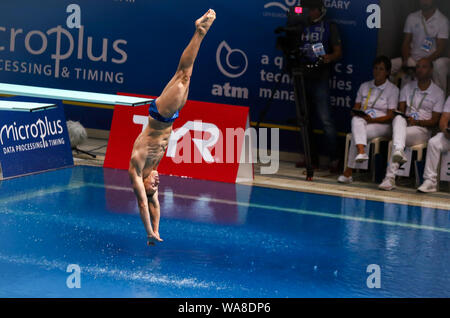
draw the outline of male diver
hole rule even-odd
[[[159,176],[157,170],[160,161],[166,151],[174,120],[179,116],[179,112],[187,100],[191,75],[192,75],[193,65],[198,53],[201,43],[216,17],[215,11],[211,9],[195,22],[196,29],[193,37],[182,55],[176,72],[159,97],[150,104],[148,125],[136,139],[132,151],[129,168],[129,175],[138,203],[139,211],[147,233],[147,245],[154,245],[157,241],[162,243],[159,232],[160,210],[158,195]]]

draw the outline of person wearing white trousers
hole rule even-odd
[[[440,157],[442,152],[450,151],[450,134],[449,130],[450,112],[450,97],[449,97],[444,107],[444,110],[440,122],[440,128],[441,132],[431,139],[430,139],[428,143],[426,161],[424,173],[424,182],[418,189],[419,192],[428,193],[437,191],[437,176],[438,166],[440,161]]]
[[[392,132],[391,122],[394,115],[393,110],[397,109],[399,96],[399,89],[388,80],[391,69],[391,62],[386,56],[381,56],[376,58],[373,64],[373,72],[374,80],[362,84],[359,88],[355,103],[354,109],[365,112],[353,116],[352,121],[352,139],[349,151],[347,167],[342,175],[338,179],[338,183],[350,183],[353,181],[352,172],[355,167],[357,162],[363,162],[368,160],[369,158],[365,150],[368,141],[380,136],[390,137]]]
[[[421,10],[410,14],[406,21],[404,29],[404,38],[402,46],[402,57],[396,58],[392,60],[392,74],[397,74],[402,67],[416,67],[417,61],[423,58],[427,58],[434,63],[433,80],[440,88],[446,91],[447,87],[447,77],[449,69],[450,59],[445,57],[446,47],[449,36],[449,25],[448,18],[438,10],[433,0],[420,0]]]
[[[395,178],[399,167],[407,161],[404,151],[405,146],[409,147],[426,142],[431,136],[431,128],[438,124],[445,100],[445,96],[443,90],[433,83],[432,79],[433,65],[429,59],[422,59],[417,62],[416,75],[418,81],[411,82],[404,87],[401,91],[400,96],[399,110],[402,114],[395,117],[392,124],[393,128],[393,139],[392,154],[387,169],[385,178],[379,186],[379,189],[388,191],[395,188]]]

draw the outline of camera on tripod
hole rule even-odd
[[[325,64],[322,56],[326,54],[322,43],[315,44],[308,48],[308,53],[301,49],[303,41],[302,37],[305,29],[312,24],[309,18],[309,12],[311,8],[323,7],[323,0],[300,0],[298,6],[290,7],[287,16],[286,26],[279,27],[275,29],[275,33],[285,33],[285,35],[277,37],[276,44],[276,48],[282,51],[285,58],[285,69],[290,75],[295,68],[302,68],[302,71],[308,74],[321,68]],[[317,58],[311,58],[313,54]]]
[[[322,41],[323,37],[324,25],[323,19],[326,13],[326,11],[323,0],[299,0],[297,6],[290,7],[287,16],[286,26],[278,27],[274,32],[278,34],[284,32],[284,35],[277,37],[276,48],[282,51],[285,59],[284,70],[293,78],[293,82],[297,117],[296,120],[297,124],[300,128],[300,133],[302,140],[306,166],[306,180],[311,181],[314,175],[311,156],[309,108],[307,102],[305,86],[305,77],[312,78],[321,75],[321,71],[327,67],[323,57],[326,53]],[[304,40],[305,38],[304,32],[314,25],[321,21],[321,34],[317,41],[313,43]],[[258,128],[268,111],[272,100],[271,98],[261,113],[257,126]],[[281,84],[279,82],[273,89],[271,97]],[[320,9],[320,15],[315,12],[309,12],[315,9]]]

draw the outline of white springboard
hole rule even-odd
[[[42,103],[28,102],[6,101],[0,100],[0,112],[1,110],[12,111],[21,111],[30,112],[48,109],[56,107],[56,105],[54,104]]]
[[[74,101],[92,103],[112,105],[137,106],[149,104],[153,99],[119,95],[98,93],[79,91],[58,89],[32,86],[0,83],[0,94],[32,97]]]

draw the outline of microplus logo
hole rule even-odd
[[[31,124],[19,125],[15,122],[12,124],[7,124],[3,125],[0,129],[0,141],[1,145],[4,145],[4,142],[11,139],[16,142],[21,141],[26,141],[32,138],[36,139],[40,138],[44,146],[46,142],[45,139],[46,137],[51,136],[58,135],[63,133],[63,129],[61,120],[51,121],[48,120],[47,116],[45,116],[44,119],[39,118],[36,122]]]
[[[97,53],[94,53],[94,38],[88,35],[86,40],[84,25],[80,25],[81,17],[81,10],[79,6],[69,5],[66,12],[74,12],[67,17],[67,27],[71,29],[78,30],[78,35],[74,35],[60,25],[49,29],[45,31],[37,30],[24,31],[23,29],[14,27],[10,28],[0,26],[0,52],[3,51],[15,52],[24,48],[29,54],[37,56],[48,54],[48,46],[56,48],[50,56],[54,63],[54,77],[59,79],[60,75],[67,78],[68,71],[66,67],[60,70],[61,61],[71,58],[75,53],[78,60],[83,60],[85,54],[91,62],[111,62],[117,64],[122,64],[126,62],[128,58],[127,52],[123,48],[127,45],[127,41],[123,39],[118,39],[112,42],[109,38],[103,38],[100,44],[95,44]],[[0,60],[0,66],[3,70],[15,72],[34,74],[42,69],[42,65],[22,61]],[[51,71],[47,66],[43,68],[45,75],[49,76]],[[80,77],[81,69],[77,70],[77,76]],[[98,48],[101,45],[101,52],[100,54]]]

